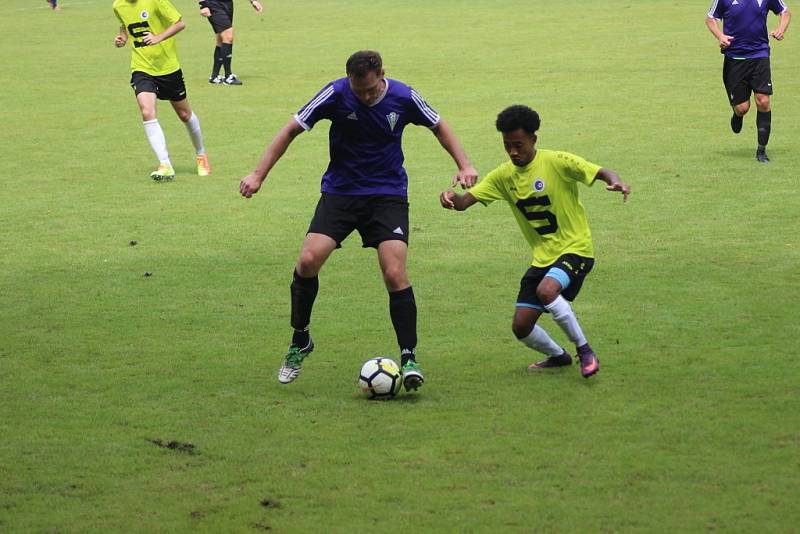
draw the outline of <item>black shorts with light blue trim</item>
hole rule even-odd
[[[544,306],[539,299],[536,292],[538,286],[545,277],[549,276],[557,280],[562,286],[561,294],[567,301],[573,301],[579,293],[585,278],[593,268],[594,259],[573,254],[566,254],[561,256],[552,264],[545,267],[529,267],[520,282],[520,288],[517,299],[517,306],[530,307],[543,310]]]

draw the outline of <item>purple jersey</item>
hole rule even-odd
[[[768,39],[767,20],[768,10],[778,15],[789,9],[783,0],[714,0],[708,13],[708,17],[723,20],[723,30],[725,34],[733,37],[730,46],[721,51],[728,57],[740,59],[767,58],[770,50]]]
[[[420,96],[415,90],[399,81],[387,78],[385,91],[373,105],[367,106],[358,99],[351,89],[347,78],[341,78],[328,84],[293,117],[304,130],[310,130],[321,118],[330,120],[329,142],[330,162],[322,178],[321,192],[344,195],[388,195],[407,196],[408,180],[403,164],[404,158],[401,146],[402,132],[407,124],[423,125],[432,128],[438,124],[439,116]]]

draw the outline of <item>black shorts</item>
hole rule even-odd
[[[155,93],[160,100],[181,101],[187,98],[186,89],[181,69],[177,71],[163,76],[155,76],[139,71],[134,71],[131,76],[131,80],[130,84],[136,95],[143,92],[148,92]]]
[[[560,282],[562,286],[561,294],[567,301],[573,301],[579,293],[585,278],[594,266],[594,259],[573,254],[566,254],[561,256],[552,264],[546,267],[530,267],[522,277],[516,305],[520,307],[527,307],[545,311],[543,304],[539,301],[536,291],[539,284],[548,274]]]
[[[211,15],[207,18],[215,34],[217,34],[232,27],[233,25],[234,5],[234,1],[206,0],[206,6],[210,9]]]
[[[771,78],[770,58],[735,59],[725,56],[723,67],[723,80],[731,107],[750,100],[751,92],[769,95],[773,94]]]
[[[360,233],[363,247],[377,248],[382,241],[398,240],[408,243],[409,231],[409,205],[406,197],[383,195],[355,196],[322,193],[307,232],[326,235],[335,240],[338,247],[355,229]]]

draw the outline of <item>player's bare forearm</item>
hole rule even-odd
[[[440,203],[443,208],[459,211],[463,211],[474,205],[477,201],[474,196],[469,193],[460,194],[451,189],[443,191],[440,195]]]
[[[716,19],[707,17],[706,16],[705,21],[706,25],[711,33],[718,39],[722,36],[722,32],[719,27]]]
[[[440,119],[439,123],[431,130],[441,145],[450,155],[460,171],[453,179],[453,185],[458,183],[464,188],[473,186],[478,177],[478,173],[469,160],[463,148],[455,134],[444,119]]]
[[[125,27],[121,25],[118,34],[115,38],[115,47],[124,47],[127,42],[127,31]]]
[[[788,9],[780,14],[780,22],[778,27],[772,34],[776,39],[780,40],[783,38],[786,31],[790,23],[791,19],[791,13]]]
[[[174,36],[185,28],[185,24],[182,19],[171,25],[163,32],[159,34],[146,33],[143,39],[143,41],[146,45],[151,46],[159,43]]]
[[[706,17],[705,22],[709,30],[719,42],[721,48],[725,48],[730,45],[733,38],[725,34],[720,28],[717,20],[713,18]]]
[[[240,194],[246,198],[250,198],[259,191],[268,174],[287,149],[295,137],[305,130],[293,119],[292,119],[277,133],[265,150],[255,170],[245,177],[240,182]]]
[[[284,125],[274,137],[264,152],[259,163],[253,173],[263,181],[277,162],[284,154],[292,142],[304,130],[293,118],[289,122]]]
[[[630,186],[621,180],[617,173],[610,169],[605,168],[601,168],[598,172],[596,177],[607,184],[606,189],[609,191],[617,191],[623,193],[623,200],[626,201],[630,193]]]

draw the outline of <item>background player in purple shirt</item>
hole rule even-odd
[[[758,146],[755,159],[763,163],[769,162],[766,150],[771,128],[771,117],[770,96],[773,92],[771,80],[769,36],[781,41],[792,17],[789,8],[783,0],[714,0],[706,18],[706,25],[719,42],[721,51],[724,55],[723,80],[733,112],[731,119],[731,127],[734,133],[739,133],[742,128],[743,117],[750,109],[750,93],[754,92],[757,111]],[[768,34],[767,19],[769,10],[781,17],[778,29]],[[718,20],[723,20],[723,30],[719,29]]]
[[[360,51],[349,57],[346,66],[347,77],[330,82],[279,131],[268,146],[255,170],[240,181],[240,193],[247,198],[258,192],[268,174],[297,135],[312,128],[320,119],[330,120],[329,142],[330,162],[322,178],[321,196],[300,252],[291,287],[291,325],[294,329],[292,341],[278,376],[280,383],[291,383],[301,372],[303,359],[315,348],[309,333],[310,316],[318,290],[318,274],[326,260],[348,235],[357,230],[361,237],[363,246],[377,249],[379,263],[389,296],[390,315],[400,350],[404,386],[408,390],[417,388],[425,381],[415,357],[417,341],[416,322],[417,310],[414,295],[406,270],[409,229],[407,191],[408,183],[401,144],[403,130],[409,124],[427,126],[459,167],[452,183],[467,187],[474,185],[478,174],[471,164],[453,131],[414,89],[396,80],[385,78],[380,54],[373,51]]]

